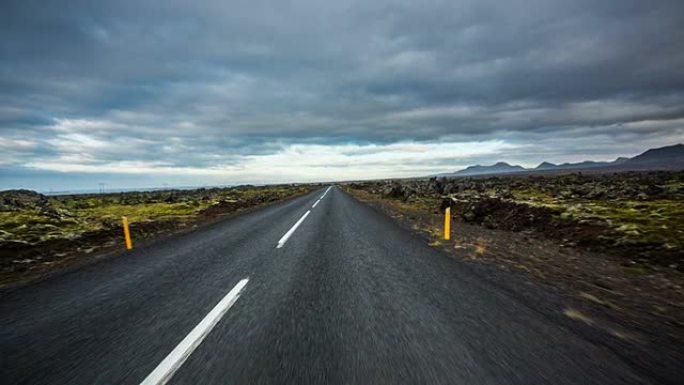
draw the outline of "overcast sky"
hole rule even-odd
[[[471,164],[503,161],[532,167],[542,161],[605,160],[634,155],[652,147],[684,142],[684,0],[639,0],[387,1],[282,1],[127,1],[60,0],[54,1],[4,0],[0,6],[0,189],[21,187],[43,190],[97,189],[99,181],[111,188],[309,181],[414,176],[455,170]]]

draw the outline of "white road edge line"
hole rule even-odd
[[[315,208],[318,203],[319,203],[322,198],[318,200],[312,205],[312,208]]]
[[[294,232],[301,224],[311,212],[309,209],[294,225],[294,226],[287,231],[278,242],[276,248],[280,248],[284,245]]]
[[[240,281],[200,322],[162,361],[139,385],[161,385],[166,384],[187,359],[190,355],[201,343],[213,328],[237,300],[250,278],[245,278]]]

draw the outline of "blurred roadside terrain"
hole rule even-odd
[[[438,177],[410,180],[396,180],[347,183],[345,190],[392,216],[421,236],[432,246],[456,258],[475,265],[489,265],[557,293],[568,301],[561,313],[609,340],[608,346],[625,349],[635,363],[643,353],[674,362],[684,357],[684,171],[633,171],[611,173],[517,174],[471,177]],[[449,206],[453,215],[452,240],[443,240],[444,209]]]
[[[501,176],[477,178],[433,178],[425,180],[356,183],[349,186],[386,198],[393,199],[431,211],[440,211],[449,206],[463,222],[481,225],[485,228],[538,234],[557,241],[559,245],[609,253],[623,258],[623,263],[631,267],[633,272],[649,270],[676,270],[684,273],[684,171],[656,171],[603,174],[579,174],[535,176]]]
[[[122,215],[128,217],[134,244],[194,227],[250,208],[257,207],[309,192],[313,186],[293,185],[243,186],[227,188],[203,188],[192,190],[139,191],[115,193],[62,195],[48,196],[29,190],[8,190],[0,192],[0,287],[10,283],[30,279],[59,268],[92,260],[96,254],[123,249]]]

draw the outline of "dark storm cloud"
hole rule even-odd
[[[198,2],[78,1],[10,1],[4,1],[0,15],[0,166],[19,167],[55,162],[101,166],[114,162],[142,162],[173,167],[204,167],[238,165],[247,157],[280,153],[291,144],[387,144],[409,141],[434,143],[502,140],[520,145],[519,160],[573,154],[616,154],[627,137],[634,143],[663,144],[683,138],[684,130],[684,5],[680,0],[543,1],[539,0],[497,1],[210,1]],[[528,143],[547,143],[549,149],[531,148]]]

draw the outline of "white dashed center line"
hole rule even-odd
[[[167,383],[173,375],[187,359],[193,351],[197,348],[212,329],[219,321],[237,300],[250,278],[245,278],[238,283],[202,320],[141,383],[141,385],[162,385]]]
[[[294,226],[287,231],[278,242],[276,248],[281,248],[287,241],[295,231],[312,211],[308,210],[294,225]]]
[[[308,210],[288,231],[284,234],[278,242],[276,248],[282,248],[287,241],[306,218],[310,214],[311,210]],[[329,186],[319,199],[312,205],[312,209],[316,207],[325,196],[332,187],[333,186]]]
[[[162,361],[139,385],[163,385],[167,383],[192,353],[201,343],[226,313],[238,299],[249,281],[249,278],[245,278],[238,283],[200,322]],[[276,248],[281,248],[312,211],[308,210],[282,237],[278,242]],[[330,190],[333,186],[329,186],[319,199],[312,205],[312,209],[315,208]]]

